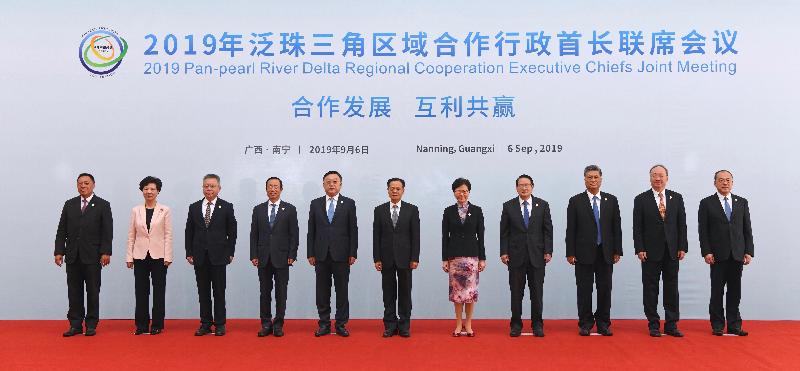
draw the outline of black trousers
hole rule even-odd
[[[579,327],[589,329],[596,323],[599,330],[600,329],[608,328],[611,324],[610,316],[613,264],[608,264],[605,260],[602,250],[602,246],[599,246],[594,263],[579,263],[575,265],[575,271],[577,291],[577,302],[579,322]],[[597,308],[593,315],[592,311],[592,299],[593,285],[596,283],[597,291]]]
[[[209,260],[207,252],[202,266],[195,263],[194,268],[198,292],[200,308],[200,318],[202,326],[221,325],[225,325],[226,321],[225,289],[226,287],[226,271],[227,265],[212,265]],[[213,315],[212,312],[212,287],[213,289]]]
[[[275,268],[271,262],[267,262],[264,267],[258,267],[258,273],[260,288],[260,317],[262,326],[270,325],[283,326],[285,316],[289,276],[289,267],[279,268]],[[274,322],[272,315],[272,295],[273,285],[275,289],[275,305],[276,309],[275,313]]]
[[[394,330],[396,329],[409,330],[412,306],[411,292],[412,288],[412,270],[408,267],[399,269],[394,263],[392,266],[383,266],[381,271],[384,311],[383,323],[386,329]]]
[[[66,264],[69,309],[67,315],[71,328],[82,329],[84,320],[87,328],[96,328],[99,321],[99,295],[101,284],[101,266],[100,262],[89,264],[82,264],[78,258],[76,262],[71,264]],[[84,307],[84,289],[86,293],[86,307]]]
[[[316,277],[316,304],[319,317],[319,326],[330,326],[331,304],[330,306],[331,288],[332,282],[336,292],[336,312],[335,317],[337,326],[344,326],[349,319],[349,307],[348,290],[350,266],[347,262],[334,262],[329,255],[324,261],[317,260],[315,267]]]
[[[164,264],[164,259],[153,259],[148,252],[147,256],[143,259],[134,259],[135,293],[136,302],[135,311],[135,323],[137,329],[150,330],[150,297],[151,277],[152,279],[153,294],[152,317],[152,329],[164,329],[165,307],[165,295],[167,268]]]
[[[533,266],[527,257],[525,263],[518,267],[508,265],[509,279],[509,285],[511,293],[511,321],[510,326],[514,329],[522,329],[523,325],[522,320],[522,303],[524,296],[525,287],[527,282],[531,304],[531,327],[540,329],[543,328],[542,312],[543,310],[543,284],[545,276],[545,267],[537,268]]]
[[[741,329],[742,320],[739,309],[741,297],[741,279],[743,267],[743,263],[730,258],[726,260],[716,261],[710,266],[711,292],[709,307],[710,320],[713,329],[723,329],[727,319],[728,332],[735,329]],[[723,296],[725,296],[725,308],[723,308]],[[724,291],[727,284],[727,293]]]
[[[672,257],[668,249],[665,246],[664,255],[660,261],[655,261],[648,255],[648,259],[641,263],[642,273],[643,297],[643,302],[644,312],[648,320],[648,326],[652,329],[660,329],[660,317],[657,310],[659,291],[659,279],[663,280],[663,303],[665,314],[665,323],[664,327],[665,331],[676,329],[679,318],[679,297],[678,284],[679,262],[676,257]]]

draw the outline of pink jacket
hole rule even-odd
[[[133,262],[134,259],[144,259],[149,251],[150,254],[153,259],[160,259],[164,257],[165,261],[173,262],[173,248],[172,243],[173,237],[170,210],[166,205],[157,204],[154,211],[151,222],[151,231],[147,230],[145,205],[140,205],[136,206],[132,209],[128,234],[126,257],[126,262]]]

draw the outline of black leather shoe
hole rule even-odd
[[[72,328],[73,327],[70,328],[61,335],[64,337],[71,337],[77,335],[83,334],[83,332],[81,328]]]
[[[723,336],[723,330],[721,329],[712,329],[712,335],[717,336]]]
[[[681,331],[676,328],[674,329],[667,330],[666,329],[665,334],[673,337],[683,337],[684,335]]]
[[[385,338],[391,337],[398,333],[397,329],[388,328],[386,329],[385,329],[382,336]],[[338,333],[338,328],[337,331]]]
[[[269,335],[273,333],[273,327],[271,326],[266,326],[261,328],[257,335],[259,336],[257,337],[264,337]]]
[[[284,332],[282,326],[275,326],[273,330],[273,335],[276,337],[280,337],[284,336]]]
[[[544,333],[543,328],[542,328],[536,327],[538,328],[533,328],[533,335],[536,337],[544,337]]]
[[[406,329],[402,329],[398,331],[399,336],[405,338],[411,337],[410,336],[410,330]]]
[[[610,328],[601,328],[603,329],[598,329],[598,334],[599,334],[603,336],[613,336],[613,333]]]
[[[730,334],[738,336],[748,336],[748,332],[745,331],[741,329],[736,329],[730,330],[730,329],[726,332],[729,334]]]
[[[147,332],[146,330],[139,328],[137,328],[134,333],[134,335],[141,335]]]
[[[584,328],[580,328],[579,331],[579,335],[582,336],[589,336],[590,334],[590,329]]]
[[[211,333],[212,332],[210,326],[201,325],[196,331],[194,335],[197,336],[203,336]]]
[[[323,336],[328,335],[331,333],[331,327],[329,326],[321,326],[315,331],[314,335],[315,337],[319,337]]]
[[[83,335],[88,336],[95,336],[96,334],[96,329],[94,328],[87,328],[85,334]]]
[[[336,334],[343,337],[348,337],[350,334],[348,330],[343,326],[337,326],[336,329]]]
[[[151,329],[149,334],[152,335],[157,335],[161,333],[162,331],[163,330],[158,328],[154,328],[152,329]]]
[[[661,333],[659,329],[657,328],[650,328],[649,331],[649,335],[652,337],[661,337]]]
[[[226,329],[225,325],[217,325],[215,328],[214,336],[224,336],[226,333]]]
[[[510,337],[519,337],[521,334],[521,330],[522,329],[514,327],[516,328],[511,328],[510,333],[509,332]]]

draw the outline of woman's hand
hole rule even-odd
[[[486,261],[484,260],[480,260],[478,266],[479,273],[480,272],[484,271],[484,270],[486,266]]]
[[[449,261],[442,261],[442,268],[444,272],[449,272]]]

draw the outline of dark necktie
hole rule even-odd
[[[724,197],[724,208],[725,214],[727,218],[728,222],[732,221],[731,220],[731,218],[732,210],[728,201],[728,197]]]
[[[207,202],[205,212],[204,218],[205,226],[208,227],[211,217],[211,210],[212,204],[211,202]]]
[[[397,212],[398,206],[393,204],[392,209],[393,210],[391,216],[393,227],[396,227],[397,222],[398,218],[398,210]]]
[[[598,198],[597,196],[593,196],[592,200],[593,200],[592,208],[597,228],[597,232],[596,241],[597,245],[600,245],[602,243],[602,239],[600,219],[599,208],[597,202]]]
[[[275,222],[276,215],[276,211],[277,205],[273,203],[273,204],[270,205],[272,206],[271,211],[269,217],[269,221],[270,227],[273,227]]]
[[[524,208],[523,213],[523,219],[525,228],[528,228],[530,219],[530,216],[528,206],[529,205],[527,201],[524,201],[523,204]]]
[[[83,214],[87,208],[88,202],[86,199],[82,199],[81,213]]]

